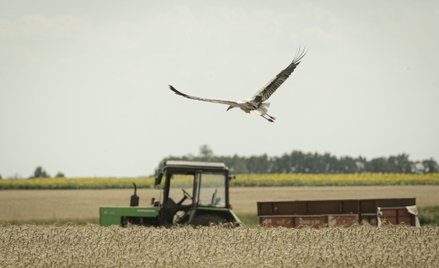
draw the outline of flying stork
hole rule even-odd
[[[239,108],[245,112],[254,114],[259,115],[270,122],[274,122],[275,118],[267,113],[269,105],[269,103],[265,102],[282,84],[286,80],[299,64],[306,53],[306,49],[299,49],[296,55],[291,63],[274,78],[264,87],[256,93],[254,97],[250,99],[242,101],[234,101],[202,98],[188,95],[177,90],[171,85],[169,85],[170,89],[176,94],[193,100],[229,105],[227,111],[234,108]]]

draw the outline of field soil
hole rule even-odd
[[[97,218],[99,206],[109,205],[114,206],[124,206],[129,204],[129,199],[133,192],[129,189],[108,189],[104,190],[10,190],[0,191],[0,221],[29,220],[58,219],[78,219]],[[231,188],[231,202],[235,211],[239,213],[256,213],[256,202],[261,201],[339,199],[382,198],[399,198],[416,197],[418,207],[439,205],[439,186],[358,186],[354,187],[259,187]],[[139,189],[138,194],[140,198],[140,206],[149,206],[152,197],[160,199],[160,191],[153,189]]]

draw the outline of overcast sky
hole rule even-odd
[[[280,155],[295,150],[372,158],[407,153],[413,161],[432,157],[439,161],[439,1],[115,1],[0,1],[0,174],[4,177],[19,175],[26,178],[41,164],[52,176],[60,170],[70,177],[89,176],[134,176],[151,174],[162,158],[171,155],[197,154],[200,146],[207,143],[217,155]],[[249,98],[291,62],[297,50],[306,46],[308,53],[292,75],[271,97],[270,113],[278,119],[273,125],[260,117],[246,114],[236,109],[226,112],[226,106],[192,101],[173,94],[168,88],[168,84],[195,96],[236,100]]]

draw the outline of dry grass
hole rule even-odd
[[[0,221],[58,219],[84,219],[97,218],[99,205],[128,205],[132,190],[128,189],[109,189],[107,190],[14,190],[0,191]],[[236,212],[241,213],[256,213],[256,201],[299,200],[334,199],[365,198],[391,198],[416,197],[418,206],[439,206],[439,186],[359,186],[357,187],[299,187],[247,188],[231,188],[231,202]],[[140,205],[148,207],[151,197],[159,198],[159,191],[152,189],[139,189],[138,194],[141,198]]]
[[[7,267],[437,267],[439,260],[439,227],[425,227],[419,228],[399,226],[390,226],[382,228],[363,226],[347,228],[299,229],[273,228],[249,228],[243,227],[234,229],[218,227],[191,228],[187,227],[169,229],[161,228],[106,228],[95,225],[81,226],[42,226],[28,225],[12,226],[0,227],[0,267]]]

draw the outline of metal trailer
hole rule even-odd
[[[419,221],[417,217],[416,202],[416,198],[394,198],[390,199],[326,200],[300,201],[285,201],[263,202],[257,202],[257,209],[260,225],[270,227],[297,227],[308,226],[313,227],[336,226],[348,226],[367,223],[376,226],[387,223],[394,224],[405,224],[413,226],[419,226]]]

